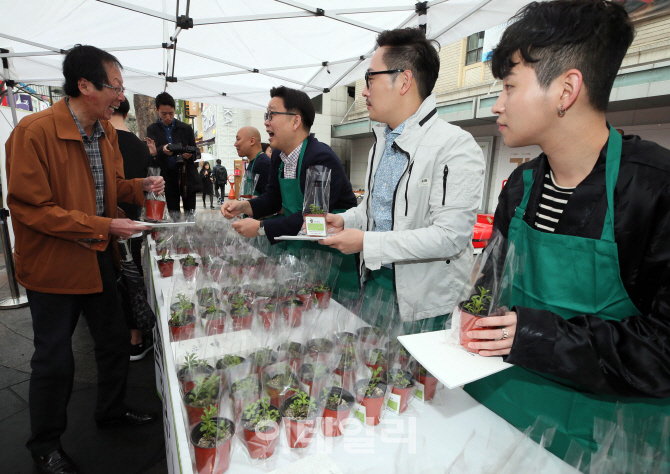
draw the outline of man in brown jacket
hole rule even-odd
[[[123,81],[118,60],[110,54],[91,46],[78,45],[69,52],[63,62],[64,86],[67,97],[49,109],[24,118],[12,133],[6,145],[8,192],[8,204],[13,220],[17,280],[26,288],[33,322],[35,352],[32,357],[29,399],[32,434],[27,445],[40,472],[66,474],[78,472],[76,466],[62,450],[60,438],[67,426],[66,411],[73,384],[74,366],[71,337],[82,311],[94,340],[98,374],[98,395],[95,419],[101,425],[116,423],[135,425],[151,422],[154,417],[129,410],[124,403],[129,356],[129,335],[119,303],[110,242],[114,238],[126,238],[149,228],[117,217],[117,201],[143,204],[144,191],[163,192],[164,185],[162,177],[125,180],[116,131],[107,121],[123,99]]]

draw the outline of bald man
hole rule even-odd
[[[238,156],[242,158],[246,157],[248,161],[246,167],[248,177],[252,174],[258,174],[259,178],[255,188],[254,197],[259,196],[264,193],[268,181],[271,165],[271,159],[262,150],[260,131],[254,127],[248,126],[240,129],[237,133],[234,145],[237,150]]]

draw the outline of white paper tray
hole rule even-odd
[[[153,228],[170,227],[179,227],[194,226],[196,222],[163,222],[157,223],[159,222],[137,221],[132,221],[141,225],[148,226]]]

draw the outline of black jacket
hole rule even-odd
[[[301,191],[304,193],[307,168],[314,165],[323,165],[331,170],[330,197],[329,205],[331,210],[340,209],[348,209],[356,206],[357,202],[350,183],[346,176],[340,159],[328,145],[321,143],[315,138],[310,135],[307,143],[299,178]],[[268,183],[264,194],[250,201],[254,218],[262,218],[279,212],[282,207],[282,201],[278,175],[281,162],[280,150],[274,150],[272,156]],[[276,243],[274,238],[283,235],[297,235],[303,224],[303,216],[301,211],[293,214],[265,221],[264,226],[265,232],[272,244]]]
[[[247,163],[247,168],[249,168],[253,165],[253,170],[254,174],[258,174],[259,178],[257,183],[255,189],[260,195],[264,193],[266,189],[268,182],[271,169],[271,159],[264,152],[254,159],[255,160],[251,164]]]
[[[156,159],[161,169],[161,174],[167,181],[168,177],[168,156],[162,150],[163,146],[168,143],[166,134],[159,120],[147,126],[147,136],[155,141],[157,152]],[[202,190],[202,184],[197,165],[195,162],[196,157],[195,155],[188,159],[184,159],[184,167],[181,172],[186,174],[187,194],[191,194]],[[175,119],[175,127],[172,133],[173,144],[179,143],[186,146],[196,146],[193,129],[187,124]]]
[[[623,138],[621,164],[614,196],[615,216],[614,231],[618,250],[621,279],[631,300],[640,311],[642,315],[626,315],[622,321],[607,321],[591,315],[581,315],[567,320],[551,312],[516,306],[518,317],[517,330],[511,352],[506,358],[507,362],[572,381],[593,392],[635,397],[670,397],[670,151],[654,143],[630,135]],[[601,236],[607,207],[605,177],[606,144],[593,170],[575,189],[555,229],[556,233],[597,239]],[[493,226],[506,236],[511,219],[523,196],[523,169],[533,169],[534,183],[524,221],[532,226],[538,206],[548,162],[545,154],[514,170],[500,195]]]

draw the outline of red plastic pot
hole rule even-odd
[[[157,200],[146,200],[145,203],[146,212],[146,216],[147,220],[154,221],[162,221],[163,219],[166,202]]]
[[[384,395],[380,395],[376,397],[367,397],[358,395],[358,388],[362,385],[367,387],[369,383],[369,379],[365,379],[355,383],[355,390],[357,402],[366,408],[366,424],[373,426],[379,424],[384,403]],[[376,385],[385,393],[386,389],[386,385],[380,382]]]
[[[184,367],[177,372],[177,376],[182,388],[182,393],[186,393],[192,390],[195,386],[194,379],[196,375],[204,375],[208,377],[214,373],[214,369],[208,365],[204,368],[200,367],[191,370],[195,371],[190,373],[186,367]]]
[[[392,385],[392,393],[401,397],[400,403],[398,411],[400,413],[404,412],[407,408],[411,399],[411,395],[416,383],[416,380],[410,372],[399,369],[391,369],[388,374],[388,378],[382,380],[388,380],[392,377],[394,373],[398,372],[404,372],[406,377],[408,378],[411,383],[408,387],[404,388],[400,388]]]
[[[185,279],[190,279],[194,277],[197,269],[199,265],[197,262],[195,265],[182,265],[182,269],[184,276]]]
[[[235,426],[232,421],[224,418],[225,422],[229,425],[231,436],[226,439],[222,439],[214,448],[204,448],[197,446],[202,436],[201,428],[202,422],[198,423],[192,430],[190,439],[194,449],[197,474],[223,474],[228,470],[230,463],[230,457],[232,440],[235,430]],[[212,418],[218,424],[221,418]]]
[[[343,370],[336,368],[333,372],[341,377],[341,386],[346,390],[351,390],[355,382],[355,377],[354,373],[353,368],[347,370]]]
[[[194,337],[195,329],[195,317],[189,315],[188,319],[189,323],[185,325],[181,326],[174,326],[170,320],[168,323],[172,337],[172,341],[181,341],[190,339]]]
[[[315,294],[317,301],[317,308],[324,309],[328,308],[331,297],[332,291],[322,292],[316,292],[315,290]]]
[[[473,331],[477,331],[489,329],[485,327],[476,326],[476,322],[482,318],[482,317],[474,315],[460,308],[461,315],[460,338],[460,345],[470,352],[478,353],[479,351],[468,347],[468,343],[473,342],[478,342],[481,340],[468,337],[466,332]]]
[[[198,407],[190,405],[187,401],[191,391],[184,393],[183,399],[186,409],[188,417],[189,426],[193,426],[201,421],[204,411],[206,407]],[[212,401],[212,403],[207,404],[207,407],[211,405],[219,406],[218,401]]]
[[[253,320],[253,313],[250,312],[247,316],[239,317],[233,314],[232,317],[233,327],[233,331],[238,331],[246,329],[251,329]]]
[[[434,398],[438,381],[436,377],[432,376],[428,371],[426,375],[418,375],[418,382],[424,385],[424,401],[428,401]]]
[[[291,327],[299,327],[301,323],[302,314],[304,306],[304,303],[298,299],[294,300],[288,300],[282,303],[282,308],[287,324]],[[292,306],[289,304],[296,304],[300,301],[300,305],[296,306]]]
[[[280,412],[283,418],[286,436],[290,448],[304,448],[308,446],[316,433],[316,417],[305,420],[293,420],[285,416],[285,412],[293,401],[295,397],[292,397],[285,400],[282,404]]]
[[[328,408],[323,403],[324,409],[323,416],[321,425],[324,436],[335,437],[342,435],[341,426],[342,421],[347,419],[354,404],[354,396],[345,389],[334,387],[330,391],[329,396],[333,395],[337,395],[347,402],[346,405],[340,406],[338,410],[332,410]]]
[[[270,430],[262,432],[251,431],[244,427],[243,428],[243,441],[252,459],[266,459],[272,456],[279,438],[279,425],[281,422],[281,418],[276,427]],[[277,409],[276,406],[272,406],[271,409]]]
[[[158,265],[159,271],[162,277],[167,278],[167,277],[171,277],[173,274],[174,261],[173,260],[167,261],[164,262],[159,260]]]
[[[156,241],[161,238],[161,237],[163,233],[164,232],[159,229],[152,229],[151,234],[153,240]]]
[[[302,359],[306,351],[305,347],[299,343],[294,342],[290,343],[281,344],[277,349],[279,356],[279,361],[287,361],[292,371],[297,372],[302,363]],[[300,355],[296,357],[290,357],[290,352],[287,351],[288,344],[291,344]]]
[[[297,293],[296,298],[303,302],[303,309],[304,311],[308,311],[311,309],[313,301],[313,297],[312,293],[306,295],[304,294]]]
[[[260,311],[259,312],[259,313],[262,319],[264,330],[269,331],[274,327],[276,319],[276,312]]]
[[[207,313],[203,312],[201,316],[202,323],[205,328],[208,335],[213,335],[220,334],[224,332],[225,319],[225,313],[219,313],[221,317],[211,319],[207,318]]]

